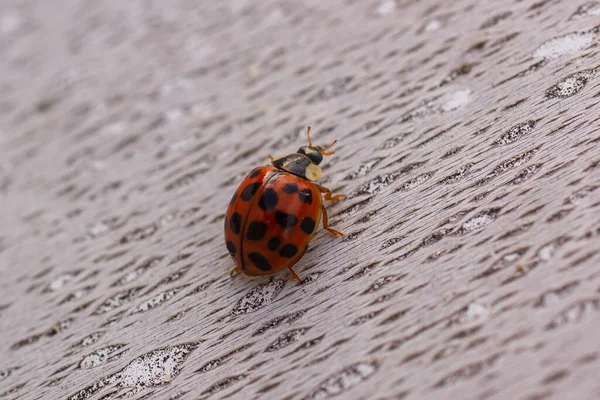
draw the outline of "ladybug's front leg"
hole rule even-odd
[[[324,194],[325,195],[325,199],[330,201],[335,202],[339,201],[345,197],[345,195],[344,194],[340,194],[333,196],[332,195],[332,191],[329,189],[325,187],[320,185],[316,185],[320,192]]]

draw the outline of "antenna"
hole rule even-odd
[[[334,151],[325,151],[330,148],[334,145],[336,144],[337,140],[334,140],[331,144],[320,150],[320,153],[325,156],[329,156],[335,153]]]
[[[309,146],[310,147],[312,147],[312,142],[310,136],[311,127],[309,125],[307,128],[307,135]]]

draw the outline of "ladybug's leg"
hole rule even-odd
[[[320,192],[325,195],[325,199],[334,202],[338,201],[345,197],[344,193],[333,196],[331,190],[325,187],[320,185],[316,185]],[[322,209],[323,223],[323,228],[332,234],[336,236],[342,236],[344,234],[332,228],[329,228],[328,221],[327,211],[324,205],[321,206]]]
[[[339,201],[345,197],[345,195],[344,194],[340,194],[333,196],[331,190],[325,187],[320,185],[316,185],[320,192],[324,194],[325,195],[325,199],[330,201],[335,202]]]
[[[322,208],[323,228],[332,234],[336,236],[342,237],[343,233],[336,230],[332,228],[329,228],[328,220],[327,211],[324,205],[322,203],[321,208]]]
[[[295,272],[291,266],[288,268],[292,277],[295,281],[300,282],[301,280],[297,273]]]
[[[240,268],[236,266],[236,267],[233,268],[230,273],[230,277],[232,277],[232,278],[240,272]]]
[[[294,271],[292,267],[301,259],[307,250],[308,249],[308,245],[306,245],[303,250],[299,252],[288,266],[288,268],[293,279],[298,282],[301,282],[301,280],[297,273]]]

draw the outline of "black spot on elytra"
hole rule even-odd
[[[266,224],[262,222],[258,221],[254,221],[252,222],[251,222],[247,229],[246,238],[250,240],[256,240],[256,241],[260,240],[265,236],[267,228]]]
[[[237,197],[237,192],[234,192],[234,193],[231,199],[229,205],[230,203],[230,205],[234,203],[238,196]]]
[[[290,258],[294,257],[297,253],[298,249],[295,245],[291,244],[286,244],[280,249],[279,254],[281,257]]]
[[[266,211],[272,211],[276,206],[279,200],[276,191],[268,187],[263,193],[259,201],[259,207]]]
[[[288,183],[284,185],[283,190],[285,193],[289,194],[293,194],[297,192],[298,192],[298,185],[295,183]]]
[[[284,228],[291,228],[296,225],[297,221],[297,217],[295,215],[286,213],[279,211],[277,211],[275,216],[278,223]]]
[[[253,183],[248,185],[243,189],[243,190],[240,195],[240,198],[245,201],[249,201],[254,195],[259,188],[261,184],[259,183]]]
[[[299,192],[299,196],[301,201],[307,204],[312,204],[312,192],[309,188],[305,188]]]
[[[262,172],[262,168],[258,167],[251,172],[250,177],[251,178],[255,178]]]
[[[252,252],[248,254],[248,257],[252,264],[258,268],[263,271],[267,271],[271,270],[271,266],[266,258],[260,254],[256,252]]]
[[[315,228],[316,224],[315,220],[309,217],[305,217],[302,221],[301,226],[300,225],[301,230],[307,234],[312,234]]]
[[[229,226],[233,233],[238,234],[240,233],[242,218],[240,214],[236,212],[235,212],[231,215],[230,219]]]
[[[269,250],[274,251],[278,249],[280,245],[280,239],[277,237],[273,237],[268,241],[267,246]]]
[[[231,256],[235,256],[236,254],[236,250],[235,246],[231,241],[227,241],[226,244],[227,249],[229,253]]]

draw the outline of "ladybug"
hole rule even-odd
[[[329,189],[316,183],[321,175],[320,164],[325,156],[331,156],[334,152],[329,150],[337,141],[324,148],[320,146],[313,146],[310,137],[310,126],[307,130],[308,146],[301,146],[297,152],[276,158],[269,156],[272,165],[259,166],[250,172],[236,190],[227,209],[224,225],[225,245],[236,265],[231,272],[232,278],[238,271],[248,276],[260,276],[274,274],[287,267],[295,281],[301,280],[292,267],[297,263],[306,251],[321,218],[324,229],[336,236],[343,237],[342,233],[329,227],[326,209],[323,203],[321,195],[327,200],[336,202],[344,198],[343,194],[333,195]]]

